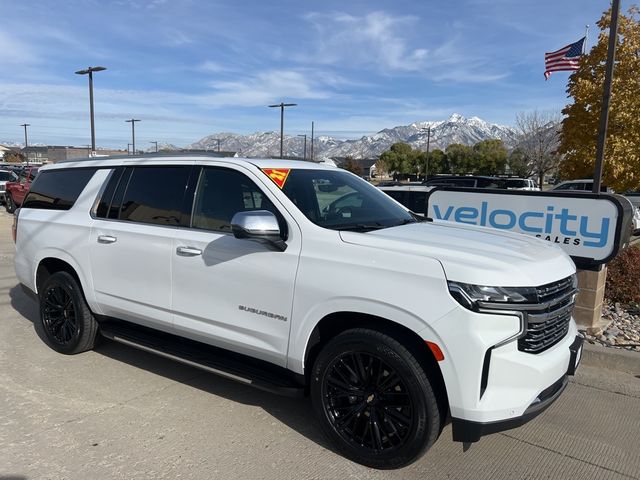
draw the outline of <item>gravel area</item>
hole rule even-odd
[[[626,305],[604,301],[602,317],[611,322],[606,329],[593,335],[589,335],[584,331],[580,331],[587,341],[593,344],[599,344],[610,347],[619,348],[640,352],[640,305],[636,304]]]

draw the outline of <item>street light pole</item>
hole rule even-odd
[[[27,166],[29,165],[28,146],[28,142],[27,127],[31,125],[26,123],[20,125],[25,128],[24,129],[25,147],[24,146],[26,160]]]
[[[217,141],[217,152],[219,153],[220,151],[221,141],[220,139],[216,139]]]
[[[95,136],[94,113],[93,85],[93,72],[103,71],[107,68],[100,66],[94,67],[88,67],[87,69],[83,70],[76,71],[75,73],[79,75],[84,75],[88,74],[89,78],[89,86],[90,108],[90,115],[91,137],[91,146],[92,154],[96,149]]]
[[[313,163],[314,159],[314,121],[312,121],[311,126],[311,144],[310,155],[310,159]]]
[[[421,128],[421,132],[427,131],[427,144],[426,155],[425,174],[425,180],[428,180],[429,163],[430,143],[430,137],[431,127],[430,125],[426,128]]]
[[[135,145],[135,122],[139,122],[141,120],[137,119],[132,119],[134,118],[127,120],[124,122],[131,123],[132,131],[132,150],[134,156],[136,154]]]
[[[151,143],[155,145],[155,153],[158,153],[158,142],[156,141],[151,141],[148,143]]]
[[[284,123],[284,111],[285,107],[298,106],[294,103],[286,103],[288,104],[282,103],[268,106],[271,108],[276,108],[276,107],[281,109],[280,134],[280,158],[283,158],[283,139],[284,131],[283,127]]]
[[[301,134],[297,136],[300,137],[304,137],[304,141],[303,156],[303,160],[307,161],[306,160],[307,141],[307,135],[305,134]]]

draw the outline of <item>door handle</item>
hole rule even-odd
[[[176,250],[177,255],[182,256],[190,257],[197,256],[202,254],[202,250],[197,248],[186,246],[179,246]]]
[[[117,237],[116,237],[109,235],[99,235],[97,238],[98,243],[105,244],[109,244],[114,243],[117,241]]]

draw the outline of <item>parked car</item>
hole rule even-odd
[[[18,180],[18,176],[12,171],[7,169],[0,168],[0,203],[5,203],[5,195],[6,183],[10,182],[14,182]]]
[[[535,181],[531,179],[525,178],[506,178],[502,180],[504,181],[503,188],[510,190],[536,191],[540,191],[540,189]]]
[[[403,205],[414,213],[425,217],[427,210],[427,202],[428,192],[434,188],[433,186],[419,185],[399,185],[395,186],[378,186],[378,188],[395,200]]]
[[[583,192],[590,193],[593,189],[593,179],[582,179],[580,180],[572,180],[564,181],[555,185],[550,191],[562,191]],[[603,185],[601,187],[601,192],[606,193],[614,193],[613,189]]]
[[[454,441],[475,442],[484,435],[522,425],[558,399],[580,359],[582,341],[572,317],[576,288],[575,264],[560,248],[542,240],[520,234],[424,221],[359,177],[343,170],[299,161],[173,156],[136,158],[69,161],[43,167],[14,218],[15,267],[18,280],[40,303],[38,324],[48,345],[62,354],[77,354],[91,349],[100,335],[258,388],[289,395],[309,395],[320,426],[339,451],[352,460],[375,468],[397,468],[415,461],[434,443],[450,415]]]
[[[443,186],[458,187],[481,188],[504,188],[504,179],[496,177],[482,176],[437,176],[428,180],[426,180],[421,184],[428,186]]]
[[[6,183],[5,188],[5,208],[8,213],[12,213],[21,206],[34,178],[36,177],[39,167],[28,167],[20,173],[19,178],[15,181]]]

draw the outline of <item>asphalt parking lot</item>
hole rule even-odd
[[[569,479],[640,479],[640,379],[632,375],[583,365],[561,398],[545,413],[524,427],[487,437],[463,454],[461,444],[453,443],[449,426],[429,453],[414,465],[398,471],[375,471],[350,462],[333,452],[315,425],[309,402],[275,396],[118,344],[105,342],[94,351],[76,356],[61,356],[44,345],[34,328],[38,307],[21,292],[13,271],[13,244],[10,237],[11,217],[2,211],[0,215],[0,479],[264,479]]]

